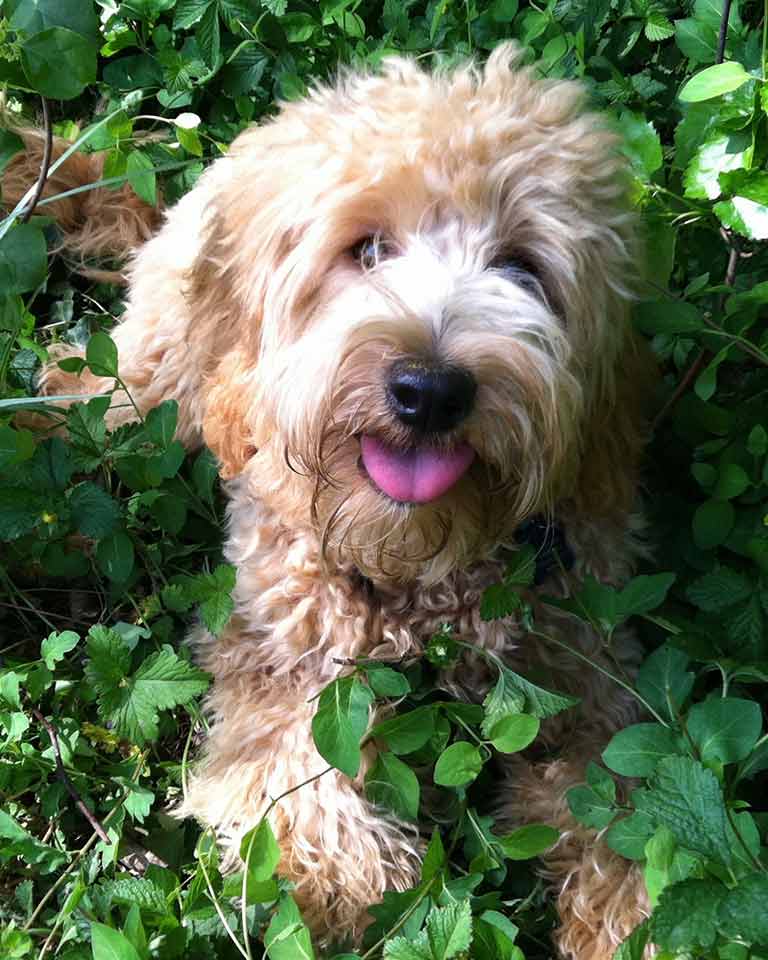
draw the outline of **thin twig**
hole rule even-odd
[[[48,734],[54,751],[56,764],[56,775],[66,789],[76,806],[90,824],[94,832],[105,844],[110,845],[111,841],[104,828],[82,799],[66,772],[64,765],[56,729],[43,715],[39,710],[33,708],[32,713]]]
[[[41,96],[43,116],[43,122],[45,138],[44,145],[44,150],[39,173],[34,192],[28,205],[19,218],[20,223],[27,223],[33,214],[44,188],[48,175],[52,152],[53,134],[48,105],[46,98]]]
[[[716,64],[722,63],[724,59],[726,42],[727,41],[728,25],[729,18],[732,0],[725,0],[722,12],[719,33],[716,60]]]

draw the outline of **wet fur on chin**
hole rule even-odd
[[[582,697],[581,714],[543,724],[547,746],[567,745],[564,759],[533,768],[517,757],[500,792],[500,816],[509,825],[531,820],[557,822],[565,832],[543,866],[559,895],[561,953],[579,960],[605,960],[648,909],[639,875],[571,819],[563,797],[614,730],[636,719],[633,702],[604,679],[526,635],[514,619],[488,624],[479,617],[481,591],[503,574],[498,548],[513,546],[515,529],[528,517],[541,513],[563,521],[576,561],[572,582],[591,574],[617,584],[629,575],[638,548],[631,516],[645,431],[642,408],[651,368],[628,329],[627,306],[636,259],[633,222],[625,197],[625,171],[614,137],[599,118],[584,112],[578,84],[540,80],[510,45],[492,53],[487,64],[429,74],[409,60],[388,60],[378,74],[347,73],[238,137],[227,156],[214,163],[132,260],[126,316],[115,332],[122,376],[142,410],[173,397],[179,404],[179,438],[191,448],[206,442],[220,460],[230,498],[226,555],[238,567],[235,616],[220,638],[195,633],[200,659],[216,680],[208,704],[213,726],[183,809],[229,838],[234,861],[238,840],[276,795],[323,769],[310,738],[311,698],[341,671],[339,659],[417,655],[442,623],[450,621],[464,638],[495,650],[516,668],[549,671],[553,685]],[[322,939],[360,936],[369,903],[417,880],[419,844],[413,828],[371,807],[361,794],[361,780],[376,755],[370,744],[358,781],[333,772],[284,799],[272,814],[285,874],[295,881],[297,899]],[[465,422],[442,443],[469,442],[477,456],[466,475],[440,500],[419,506],[394,503],[377,490],[360,466],[360,435],[371,435],[397,447],[415,442],[393,416],[385,394],[385,372],[396,360],[413,357],[457,365],[472,373],[478,385],[475,406]],[[617,660],[630,676],[640,660],[637,643],[622,633],[609,659],[595,634],[561,616],[542,614],[538,624],[609,667]],[[82,393],[84,384],[50,366],[41,385],[47,393]],[[379,258],[363,267],[350,252],[369,234],[383,238]],[[456,682],[473,697],[482,697],[487,679],[468,669]],[[543,588],[561,594],[573,587],[558,573]]]

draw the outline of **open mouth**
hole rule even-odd
[[[406,448],[395,448],[370,435],[363,435],[360,440],[363,465],[372,483],[382,492],[397,502],[421,504],[435,500],[452,488],[467,471],[475,457],[475,451],[467,444],[461,444],[445,449],[425,445]]]

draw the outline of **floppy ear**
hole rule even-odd
[[[585,425],[582,457],[575,498],[578,510],[589,516],[623,516],[635,507],[639,480],[639,463],[650,432],[649,417],[653,393],[658,377],[658,372],[650,347],[628,327],[612,368],[596,386],[591,397]]]

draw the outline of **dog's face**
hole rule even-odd
[[[579,89],[569,83],[544,84],[509,66],[509,49],[496,52],[482,76],[468,70],[433,79],[410,63],[394,62],[380,77],[352,77],[284,110],[274,123],[241,136],[232,149],[227,187],[216,195],[207,244],[189,300],[206,313],[214,341],[206,438],[231,474],[244,471],[287,522],[313,524],[327,553],[351,561],[371,577],[434,580],[510,541],[522,520],[576,494],[593,424],[613,401],[613,377],[625,335],[623,304],[629,254],[621,168],[612,138],[578,109]]]

